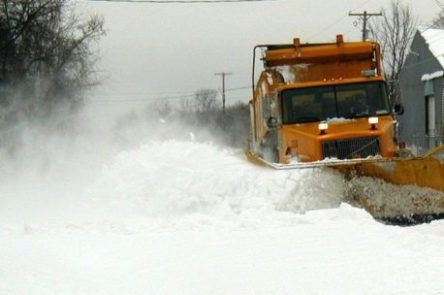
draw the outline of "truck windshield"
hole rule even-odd
[[[390,110],[385,86],[383,82],[367,82],[361,83],[303,88],[288,89],[282,92],[283,124],[299,123],[321,121],[336,118],[356,118],[390,114]]]

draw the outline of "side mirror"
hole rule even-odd
[[[273,117],[269,117],[267,121],[267,126],[268,128],[273,129],[278,127],[278,122],[277,118]]]
[[[402,115],[404,112],[404,108],[402,104],[400,103],[395,103],[393,106],[393,110],[395,114],[400,115]]]

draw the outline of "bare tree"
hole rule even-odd
[[[217,95],[217,91],[212,89],[201,89],[197,91],[196,91],[195,95],[196,107],[197,110],[203,112],[213,110],[217,108],[218,104],[216,99]]]
[[[393,102],[400,102],[399,83],[399,75],[407,56],[409,47],[414,36],[418,23],[418,19],[413,14],[409,5],[403,3],[399,0],[393,0],[388,11],[384,10],[382,18],[372,19],[370,23],[370,30],[375,40],[381,44],[383,62],[385,70],[385,77],[389,86],[390,97]]]
[[[430,26],[431,28],[444,29],[444,8],[443,6],[443,10],[440,11],[436,17],[435,17]]]
[[[185,98],[180,100],[179,111],[183,112],[184,113],[192,113],[195,111],[196,105],[193,99],[192,99]]]
[[[157,102],[156,102],[151,105],[149,109],[152,110],[152,108],[155,112],[157,114],[163,118],[165,118],[169,116],[173,112],[173,108],[169,101],[167,100],[161,100]]]
[[[98,40],[104,33],[102,17],[92,16],[82,19],[73,12],[73,8],[68,4],[68,0],[42,0],[38,1],[28,0],[13,1],[9,0],[1,0],[0,5],[0,86],[0,97],[3,103],[10,97],[1,92],[8,88],[15,92],[20,89],[23,94],[21,98],[37,100],[39,104],[49,101],[49,105],[62,98],[74,100],[79,97],[80,92],[97,81],[92,80],[94,68],[95,55],[91,47],[91,42]]]

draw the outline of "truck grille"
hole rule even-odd
[[[322,148],[323,158],[351,159],[356,158],[365,158],[369,156],[374,156],[380,154],[378,137],[360,137],[362,138],[357,138],[337,140],[326,141],[322,142]]]

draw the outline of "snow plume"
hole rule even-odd
[[[247,163],[240,152],[232,149],[218,147],[210,143],[182,142],[173,140],[163,142],[155,141],[145,144],[134,150],[120,153],[110,164],[104,167],[102,178],[97,182],[90,192],[99,204],[114,208],[115,215],[128,214],[133,216],[172,217],[187,218],[198,215],[210,223],[253,224],[260,221],[287,219],[289,213],[303,213],[307,210],[336,207],[341,203],[342,189],[342,177],[332,172],[312,170],[294,171],[276,171]]]
[[[139,104],[122,108],[122,103],[108,104],[92,100],[79,111],[75,112],[68,108],[61,108],[50,118],[43,120],[20,120],[11,127],[19,139],[13,148],[2,147],[1,162],[5,172],[0,179],[0,193],[2,201],[2,218],[4,222],[14,220],[26,223],[35,220],[45,222],[82,222],[86,220],[109,219],[135,216],[139,218],[150,217],[167,220],[172,216],[176,218],[189,218],[194,214],[210,219],[216,224],[228,220],[233,224],[271,219],[275,215],[286,216],[290,213],[302,213],[307,210],[339,206],[342,196],[342,177],[331,171],[275,171],[254,166],[246,161],[241,148],[235,148],[221,142],[221,136],[212,136],[210,128],[182,122],[173,114],[161,116],[149,106]]]
[[[159,118],[152,118],[144,106],[142,111],[135,106],[122,108],[122,104],[88,103],[81,108],[73,109],[69,104],[59,104],[57,108],[53,108],[50,116],[28,116],[27,104],[13,104],[4,110],[5,114],[3,117],[8,119],[2,130],[2,141],[0,147],[0,162],[4,170],[0,178],[0,198],[2,202],[2,217],[7,221],[9,217],[13,220],[18,219],[25,222],[33,218],[47,220],[81,219],[84,214],[90,211],[89,198],[86,192],[89,185],[100,176],[103,165],[111,161],[115,155],[122,151],[130,150],[151,139],[155,138],[162,140],[163,136],[176,136],[184,140],[189,139],[189,130],[177,131],[174,125],[162,128],[163,124]]]

